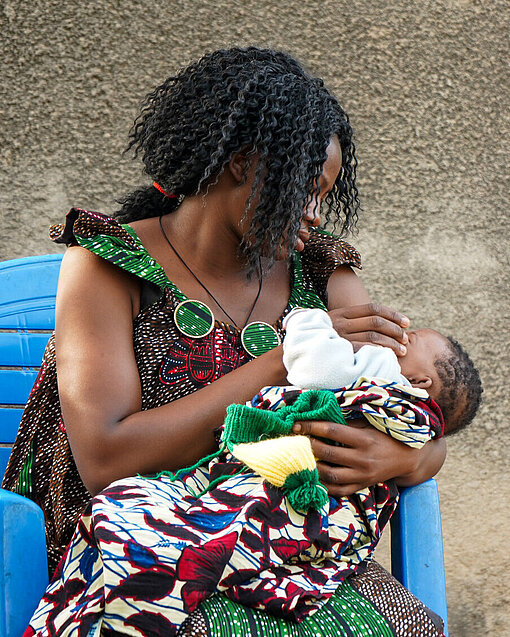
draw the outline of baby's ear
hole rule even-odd
[[[424,375],[419,377],[407,378],[413,387],[424,389],[429,389],[432,385],[432,378],[428,376]]]

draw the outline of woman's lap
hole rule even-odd
[[[48,590],[45,607],[40,607],[33,627],[45,635],[43,626],[65,626],[70,632],[79,620],[81,627],[92,626],[99,620],[102,624],[102,634],[173,634],[184,621],[180,635],[252,635],[267,634],[296,636],[330,634],[360,637],[367,635],[437,635],[422,605],[380,568],[370,565],[365,573],[350,578],[348,583],[341,585],[328,603],[302,622],[276,620],[274,615],[240,605],[235,596],[213,595],[218,589],[218,580],[207,582],[210,573],[230,565],[225,545],[237,526],[245,531],[246,517],[223,518],[228,510],[221,509],[217,518],[211,509],[204,516],[193,494],[207,486],[210,475],[199,471],[184,483],[133,478],[112,485],[92,501],[80,522],[59,575]],[[236,566],[247,566],[239,569],[242,576],[250,575],[254,557],[241,551],[237,557]],[[258,608],[271,608],[271,590],[268,605],[262,591],[268,581],[255,578],[254,594],[262,595]],[[290,571],[283,579],[287,588],[271,585],[278,594],[295,591],[294,581],[301,581]],[[274,501],[261,499],[263,516],[248,518],[248,524],[263,522]],[[276,519],[284,530],[284,515],[277,508]],[[314,566],[307,586],[315,586],[314,573],[321,570]],[[258,598],[250,596],[252,589],[246,589],[248,603],[258,602]],[[401,632],[399,625],[405,616],[408,632]],[[226,495],[239,505],[238,496],[227,491]],[[189,616],[201,601],[211,595],[193,615]],[[410,615],[419,628],[409,628]],[[238,579],[238,571],[232,569],[227,573]],[[214,542],[203,543],[210,535],[214,535]],[[236,540],[233,545],[233,552],[240,550]],[[286,541],[285,551],[295,539]]]
[[[337,593],[326,606],[300,623],[278,619],[271,615],[230,602],[226,597],[220,594],[205,601],[184,623],[178,633],[178,637],[260,637],[264,635],[274,637],[316,637],[320,635],[340,637],[441,637],[443,628],[441,619],[428,609],[378,564],[372,561],[363,572],[351,577],[340,586]],[[103,637],[123,637],[120,633],[107,630],[101,633]]]

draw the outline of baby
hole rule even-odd
[[[288,380],[291,384],[304,389],[334,389],[348,386],[360,377],[378,378],[425,390],[441,409],[445,422],[445,435],[457,432],[467,426],[475,416],[480,403],[482,389],[479,375],[471,360],[460,344],[432,329],[420,329],[407,332],[408,340],[406,354],[398,359],[391,348],[367,345],[354,352],[351,343],[337,334],[327,313],[319,309],[296,308],[288,314],[284,322],[286,330],[283,361],[288,372]]]
[[[285,333],[283,360],[291,387],[266,387],[245,406],[231,405],[228,409],[222,441],[234,456],[270,483],[283,488],[292,506],[298,510],[319,509],[327,502],[327,495],[320,485],[316,464],[309,437],[292,435],[292,424],[300,420],[330,420],[334,422],[345,422],[344,417],[353,419],[363,417],[373,426],[409,446],[419,448],[430,439],[457,432],[469,424],[478,410],[482,391],[479,374],[468,355],[455,340],[431,329],[409,330],[406,354],[398,359],[391,348],[367,345],[354,352],[352,343],[338,335],[327,312],[320,309],[294,308],[284,320]]]

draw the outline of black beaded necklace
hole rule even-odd
[[[259,284],[258,291],[250,310],[241,329],[234,320],[188,265],[176,249],[165,232],[162,222],[162,216],[159,216],[159,223],[162,234],[168,244],[178,259],[202,288],[229,319],[233,325],[242,330],[241,339],[244,348],[250,355],[256,357],[281,343],[279,336],[274,328],[265,322],[260,321],[248,323],[261,294],[263,282],[261,262],[259,257]],[[212,310],[202,301],[188,299],[178,304],[174,313],[175,322],[180,332],[192,338],[202,338],[212,331],[215,319]]]

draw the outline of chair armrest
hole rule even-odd
[[[0,489],[0,635],[7,637],[19,637],[24,631],[43,594],[48,582],[48,573],[43,512],[34,502],[12,492]]]
[[[410,591],[428,607],[442,618],[445,624],[445,635],[448,635],[445,575],[441,520],[438,491],[436,481],[432,479],[419,485],[402,489],[399,504],[391,522],[391,550],[393,575]]]

